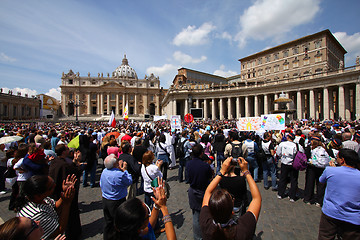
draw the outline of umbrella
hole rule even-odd
[[[69,149],[70,148],[73,148],[78,149],[80,144],[79,141],[79,135],[77,136],[71,140],[68,144]]]
[[[21,140],[24,137],[18,136],[7,136],[0,138],[0,144],[4,144],[13,142]]]
[[[116,140],[120,135],[120,133],[118,132],[111,132],[109,133],[108,133],[104,136],[106,137],[107,136],[114,135]]]

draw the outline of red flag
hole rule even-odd
[[[116,126],[116,122],[114,113],[112,110],[112,113],[108,123],[110,126],[114,128]]]

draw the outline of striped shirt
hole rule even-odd
[[[57,214],[55,210],[55,202],[56,201],[51,198],[48,197],[44,199],[45,204],[41,204],[30,202],[26,203],[18,213],[17,215],[20,217],[26,217],[36,221],[40,221],[40,225],[43,229],[45,234],[41,237],[44,239],[48,239],[51,234],[58,228],[59,224],[59,219]]]

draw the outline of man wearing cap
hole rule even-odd
[[[279,182],[278,187],[278,193],[277,197],[280,199],[285,198],[285,192],[287,184],[287,178],[290,174],[290,182],[291,184],[289,192],[290,201],[295,203],[296,198],[296,194],[298,186],[298,177],[299,171],[294,169],[292,166],[295,156],[297,152],[297,145],[293,142],[296,136],[292,133],[290,133],[286,136],[287,141],[281,142],[278,147],[276,151],[276,155],[277,155],[281,162],[281,170]],[[299,151],[304,152],[304,150],[301,145],[298,145]]]

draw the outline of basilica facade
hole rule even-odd
[[[360,58],[356,59],[355,65],[348,67],[344,67],[344,57],[346,51],[328,29],[320,32],[300,38],[240,59],[240,75],[224,78],[206,73],[184,68],[179,69],[162,103],[163,112],[169,115],[179,115],[184,116],[192,108],[199,108],[203,110],[203,119],[237,119],[241,117],[255,117],[265,114],[278,112],[278,105],[273,102],[283,95],[292,100],[292,106],[288,104],[287,109],[292,110],[294,119],[341,119],[352,120],[360,118]]]
[[[61,106],[64,115],[68,117],[72,116],[87,117],[109,116],[112,111],[121,118],[125,110],[125,107],[128,106],[128,112],[130,119],[145,119],[152,115],[160,115],[161,111],[160,104],[166,91],[160,87],[160,79],[152,74],[149,76],[145,75],[144,79],[139,79],[134,69],[130,67],[127,59],[125,55],[120,66],[115,69],[110,76],[109,72],[107,75],[100,73],[96,76],[91,76],[89,72],[87,76],[80,76],[79,72],[75,73],[71,70],[66,74],[62,73],[61,94]]]

